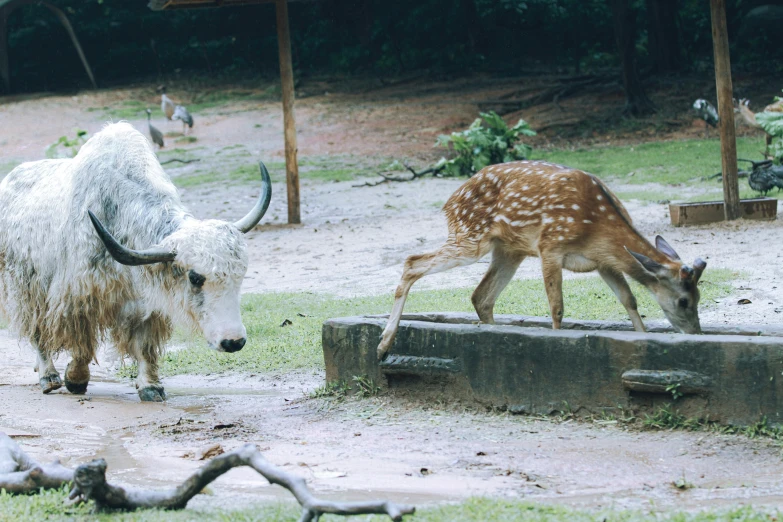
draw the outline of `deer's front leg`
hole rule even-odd
[[[637,302],[627,282],[622,274],[611,270],[605,270],[601,269],[599,273],[603,279],[615,294],[628,313],[635,330],[643,332],[646,330],[638,311],[637,306]]]
[[[553,329],[560,329],[564,311],[562,292],[562,259],[558,256],[542,254],[541,258],[544,283],[550,307],[550,311],[553,324]]]

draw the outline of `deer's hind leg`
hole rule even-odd
[[[377,350],[378,358],[382,359],[390,348],[394,340],[407,296],[413,284],[426,275],[441,272],[459,266],[463,266],[474,263],[489,251],[490,243],[486,241],[457,243],[451,240],[435,251],[430,253],[411,256],[407,258],[400,283],[396,289],[394,305]]]
[[[495,243],[492,252],[492,259],[489,269],[478,286],[473,293],[471,299],[481,322],[488,324],[494,324],[494,306],[498,297],[512,279],[525,256],[507,252],[500,243]]]

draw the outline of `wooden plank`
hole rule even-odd
[[[277,0],[276,7],[279,55],[284,121],[284,126],[288,211],[288,224],[301,224],[300,209],[300,201],[299,178],[297,158],[297,143],[294,112],[294,87],[287,0]]]
[[[719,222],[725,220],[725,203],[721,201],[690,203],[673,203],[669,205],[671,223],[675,226],[683,226]],[[752,199],[745,199],[740,201],[740,214],[743,219],[764,220],[776,220],[778,199],[763,197]]]
[[[733,94],[727,29],[725,0],[710,0],[712,24],[712,30],[718,110],[720,121],[719,126],[721,141],[721,149],[725,211],[725,220],[734,220],[741,217],[739,197],[737,157],[733,105]]]

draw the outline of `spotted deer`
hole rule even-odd
[[[436,251],[408,257],[395,296],[395,302],[378,347],[378,357],[383,358],[393,343],[407,296],[413,284],[423,276],[474,263],[491,251],[492,258],[488,271],[472,295],[472,301],[481,322],[492,324],[495,300],[511,280],[521,262],[528,256],[539,256],[554,329],[559,329],[563,318],[562,269],[579,272],[597,271],[626,309],[636,331],[646,331],[637,309],[637,303],[623,274],[627,274],[650,291],[673,326],[682,333],[701,333],[698,312],[699,292],[697,284],[707,263],[697,258],[691,267],[683,263],[676,252],[662,237],[658,236],[654,246],[635,229],[627,211],[601,180],[580,170],[546,162],[520,161],[486,167],[461,186],[444,205],[449,231],[447,242]]]

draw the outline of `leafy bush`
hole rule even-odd
[[[69,139],[68,136],[62,136],[55,142],[48,146],[45,152],[46,157],[50,159],[63,158],[73,158],[78,152],[82,145],[86,142],[88,133],[87,131],[80,129],[76,129],[76,135],[73,139]]]
[[[521,136],[532,136],[536,134],[525,121],[520,119],[517,124],[510,128],[501,117],[494,112],[480,113],[480,118],[476,119],[467,130],[439,136],[435,145],[445,147],[454,152],[456,156],[451,159],[441,158],[435,167],[450,176],[471,176],[488,165],[524,159],[531,153],[531,147],[519,141]]]

